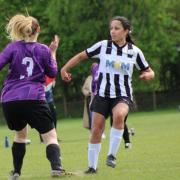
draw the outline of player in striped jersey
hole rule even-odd
[[[93,101],[93,116],[92,135],[89,143],[88,150],[88,159],[89,169],[84,173],[97,173],[97,168],[98,158],[101,146],[101,136],[104,130],[106,117],[112,112],[113,118],[113,125],[110,131],[110,141],[109,150],[106,161],[106,164],[114,168],[116,165],[115,159],[121,142],[124,129],[124,120],[127,115],[133,100],[132,91],[132,87],[131,83],[134,65],[140,72],[140,76],[139,76],[141,80],[150,80],[154,78],[154,72],[149,66],[141,50],[136,46],[132,42],[130,34],[131,26],[128,20],[124,17],[119,16],[114,18],[110,22],[110,30],[111,40],[104,40],[99,42],[95,44],[89,48],[71,58],[61,70],[62,79],[68,82],[72,80],[71,74],[69,70],[76,65],[81,61],[90,58],[99,58],[100,61],[99,66],[99,71],[97,93]]]

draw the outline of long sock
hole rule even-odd
[[[95,169],[96,171],[97,167],[97,166],[99,154],[101,147],[101,143],[95,144],[93,144],[89,143],[88,148],[88,163],[89,167],[91,167]]]
[[[60,154],[60,149],[58,145],[56,144],[51,144],[47,146],[46,149],[46,156],[47,158],[50,162],[52,170],[57,170],[61,169],[61,165]]]
[[[23,163],[23,159],[26,151],[26,147],[25,143],[22,143],[14,142],[12,146],[12,154],[13,158],[14,172],[15,173],[21,174],[21,170]]]
[[[120,142],[121,142],[124,130],[122,129],[123,130],[116,129],[112,127],[111,126],[110,135],[110,139],[109,150],[108,155],[112,154],[115,158],[116,156],[116,155],[120,146]]]
[[[130,139],[127,125],[125,122],[124,129],[123,138],[125,143],[130,143]]]

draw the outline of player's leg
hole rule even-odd
[[[123,140],[124,138],[125,148],[129,149],[130,147],[131,149],[131,145],[129,132],[128,128],[127,123],[125,123],[124,127]]]
[[[21,107],[21,102],[17,101],[15,101],[13,102],[3,103],[2,106],[4,115],[9,128],[9,129],[14,130],[15,130],[15,134],[14,139],[12,146],[12,151],[13,163],[14,169],[12,170],[9,178],[12,179],[17,178],[20,176],[23,163],[24,156],[26,151],[26,146],[27,131],[26,127],[27,123],[23,120],[24,106]]]
[[[125,148],[131,148],[130,136],[128,127],[127,123],[127,119],[128,115],[125,117],[124,124],[124,130],[123,137],[125,145]]]
[[[88,165],[89,167],[87,171],[84,172],[88,174],[91,173],[96,173],[97,171],[97,167],[99,154],[101,147],[101,140],[102,134],[104,130],[105,126],[105,117],[107,117],[109,106],[108,101],[104,98],[97,96],[95,96],[92,102],[93,106],[92,126],[91,131],[91,138],[88,147]]]
[[[19,131],[15,131],[14,141],[12,146],[12,150],[13,162],[14,168],[13,172],[14,174],[16,173],[20,175],[21,173],[21,169],[23,164],[23,160],[26,152],[26,148],[25,144],[26,146],[27,132],[27,126],[25,126],[25,128]]]
[[[110,141],[108,154],[106,162],[107,165],[113,167],[113,169],[116,165],[115,158],[117,153],[120,146],[120,145],[122,138],[124,130],[124,120],[126,116],[127,115],[129,110],[129,106],[126,103],[122,102],[118,102],[112,109],[113,119],[113,124],[110,131]]]
[[[31,143],[31,140],[27,138],[25,142],[27,146],[28,145]],[[28,132],[29,128],[27,124],[26,129],[26,133],[28,137]]]
[[[54,128],[49,131],[45,133],[41,134],[43,141],[46,145],[46,156],[49,161],[51,165],[52,172],[52,176],[58,176],[65,172],[64,171],[62,167],[61,160],[61,155],[59,145],[57,140],[57,136],[55,128]]]
[[[51,113],[47,103],[45,102],[41,102],[37,103],[31,107],[33,113],[34,112],[30,118],[29,116],[29,124],[33,127],[40,133],[43,140],[44,144],[46,144],[46,156],[50,163],[51,167],[51,175],[54,176],[60,176],[65,174],[65,170],[63,170],[61,162],[61,157],[60,148],[58,143],[56,130],[54,126],[52,114]]]
[[[85,173],[89,174],[90,173],[96,173],[97,169],[98,160],[99,154],[101,147],[101,137],[104,130],[105,124],[105,120],[104,116],[98,113],[94,112],[93,113],[93,120],[91,132],[91,137],[90,141],[88,145],[88,164],[89,168]]]
[[[131,148],[130,137],[129,130],[126,122],[127,120],[128,114],[125,118],[124,123],[124,130],[123,137],[125,145],[125,148]],[[112,127],[113,122],[112,115],[110,117],[110,126]]]

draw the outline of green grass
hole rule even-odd
[[[78,173],[80,176],[66,177],[61,177],[60,179],[79,179],[115,180],[180,180],[180,112],[174,110],[162,111],[151,112],[131,113],[129,116],[128,123],[129,127],[134,127],[136,131],[135,137],[131,137],[133,147],[129,150],[125,149],[122,141],[121,148],[117,156],[117,167],[113,169],[105,165],[105,161],[108,149],[109,137],[109,121],[106,122],[106,132],[107,138],[102,141],[102,147],[99,158],[98,169],[99,170],[97,175],[83,175],[83,171],[87,169],[87,145],[89,136],[89,132],[83,128],[81,119],[63,119],[58,122],[58,135],[61,140],[60,144],[62,153],[62,162],[65,169]],[[21,179],[32,180],[46,180],[51,179],[49,162],[45,159],[45,145],[40,143],[38,133],[34,130],[30,130],[29,137],[32,141],[31,145],[27,146],[27,151],[24,162]],[[4,137],[7,135],[10,139],[11,145],[13,138],[13,132],[9,131],[6,126],[0,126],[0,180],[7,179],[8,172],[12,169],[11,154],[11,148],[4,148]]]

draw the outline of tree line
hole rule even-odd
[[[136,45],[142,49],[150,65],[156,73],[156,77],[152,82],[148,83],[140,82],[138,78],[138,73],[135,72],[135,76],[133,80],[134,88],[134,92],[147,91],[160,91],[176,89],[180,88],[180,34],[180,26],[179,22],[180,18],[180,0],[95,0],[29,0],[0,0],[0,8],[1,12],[0,21],[0,52],[9,41],[5,31],[5,27],[10,17],[18,13],[28,14],[34,16],[39,20],[41,27],[41,33],[39,39],[39,41],[48,45],[52,39],[54,34],[58,34],[61,38],[61,41],[57,56],[59,69],[75,54],[89,47],[96,42],[105,39],[109,38],[109,22],[112,17],[118,15],[127,17],[130,21],[133,28],[132,35]],[[81,87],[85,78],[90,72],[90,66],[93,60],[90,60],[82,63],[72,70],[73,80],[71,83],[67,84],[62,81],[59,74],[57,78],[56,90],[55,97],[74,97],[81,94]],[[7,69],[0,72],[0,83],[2,84]]]

